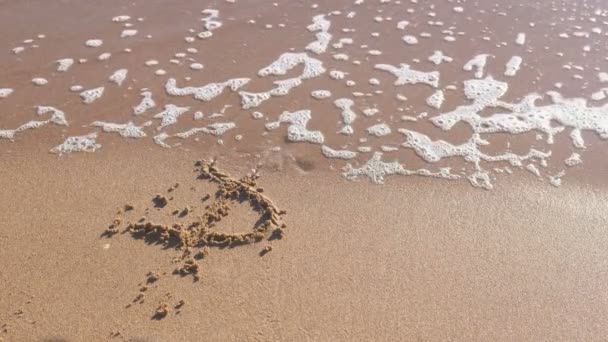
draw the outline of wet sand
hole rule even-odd
[[[349,182],[330,172],[302,173],[296,165],[287,161],[280,172],[263,169],[260,183],[267,194],[288,211],[286,237],[271,243],[273,250],[260,258],[259,253],[265,242],[228,249],[212,248],[209,257],[201,262],[202,276],[199,282],[169,274],[177,266],[172,261],[180,252],[148,245],[125,234],[108,239],[99,237],[123,203],[133,203],[135,207],[150,206],[150,196],[179,181],[181,187],[195,186],[202,191],[211,191],[213,186],[192,178],[192,163],[199,153],[146,151],[135,155],[132,148],[117,147],[116,151],[59,160],[45,153],[13,157],[2,169],[0,202],[6,214],[2,227],[0,258],[3,262],[0,281],[3,285],[2,320],[9,331],[0,335],[5,341],[60,339],[71,341],[111,339],[111,333],[120,332],[121,339],[150,341],[211,339],[219,340],[591,340],[606,334],[606,257],[606,192],[583,186],[570,186],[566,195],[551,187],[515,182],[491,192],[476,190],[465,184],[444,186],[428,179],[396,179],[384,188],[364,182]],[[144,303],[125,308],[136,296],[149,271],[169,273],[147,289]],[[181,300],[186,302],[178,315],[174,309],[161,321],[151,319],[160,302],[175,305]],[[248,170],[241,165],[223,165],[234,175]]]
[[[509,152],[524,156],[531,148],[553,152],[546,160],[528,160],[542,171],[538,177],[520,167],[507,175],[507,162],[481,163],[492,179],[493,191],[475,188],[466,180],[474,165],[458,154],[430,163],[405,145],[401,127],[458,145],[470,140],[475,128],[464,122],[445,132],[423,117],[415,122],[399,118],[428,112],[428,119],[472,102],[463,95],[462,82],[473,79],[473,72],[463,72],[463,64],[478,54],[491,53],[483,74],[508,83],[509,89],[501,100],[514,105],[530,94],[558,90],[565,98],[584,97],[594,109],[607,102],[588,98],[603,85],[597,74],[605,69],[605,37],[601,2],[418,3],[407,1],[387,3],[343,1],[295,2],[219,1],[193,6],[190,1],[104,1],[18,1],[0,0],[2,87],[13,87],[16,92],[0,100],[0,130],[18,127],[29,120],[49,119],[35,114],[35,105],[50,105],[65,111],[69,126],[49,124],[0,141],[0,341],[191,341],[195,340],[316,341],[391,340],[448,341],[522,341],[599,340],[608,333],[607,252],[608,194],[605,177],[608,166],[606,141],[590,129],[582,130],[586,148],[574,148],[569,124],[549,145],[547,133],[532,129],[516,135],[505,133],[481,134],[490,144],[479,149],[490,155]],[[219,185],[197,178],[194,162],[217,157],[217,166],[238,178],[259,167],[259,185],[280,209],[286,209],[284,237],[233,246],[210,246],[206,256],[196,259],[198,281],[192,274],[172,274],[188,260],[183,248],[134,237],[123,229],[144,215],[165,225],[182,222],[203,214],[202,196],[215,194]],[[172,76],[182,88],[242,77],[252,78],[245,91],[258,93],[273,88],[273,81],[299,75],[301,66],[284,76],[260,77],[256,73],[286,52],[301,52],[316,37],[307,27],[315,15],[340,10],[327,17],[331,22],[332,44],[350,36],[355,42],[316,56],[327,70],[347,71],[345,80],[335,80],[326,75],[305,80],[285,96],[276,96],[254,108],[243,110],[239,93],[227,90],[211,101],[166,95],[165,83]],[[385,184],[374,184],[364,175],[351,182],[341,174],[347,162],[359,168],[385,146],[399,149],[384,154],[384,162],[397,160],[410,170],[451,167],[460,180],[417,177],[386,177]],[[324,134],[323,145],[358,152],[353,160],[328,159],[321,154],[321,144],[288,141],[286,122],[274,131],[266,127],[284,111],[312,110],[306,128]],[[416,70],[440,71],[445,100],[441,109],[430,108],[424,101],[436,89],[427,85],[393,86],[396,76],[374,69],[375,63],[410,63]],[[260,215],[245,202],[236,205],[216,228],[225,233],[251,232]],[[50,154],[49,150],[69,137],[97,132],[101,148],[93,153]],[[221,135],[200,134],[188,139],[169,138],[170,148],[159,147],[152,138],[162,132],[173,134],[219,122],[234,122],[236,127]],[[89,125],[95,121],[139,124],[148,136],[130,140]],[[184,40],[201,32],[201,9],[218,8],[223,25],[208,39]],[[337,134],[344,121],[333,100],[351,97],[357,116],[353,135]],[[191,107],[174,125],[160,127],[157,115],[168,104]],[[78,84],[87,89],[105,85],[104,95],[89,106],[69,87]],[[138,116],[132,114],[143,87],[152,92],[157,106]],[[515,54],[523,56],[523,66],[514,78],[503,77],[505,63]],[[125,24],[111,21],[112,17],[128,13],[137,36],[119,39]],[[390,125],[392,133],[384,137],[372,137],[365,129],[380,122]],[[107,80],[118,68],[128,68],[129,75],[121,87]],[[427,59],[438,48],[455,61],[433,65]],[[77,60],[68,72],[56,72],[56,60],[69,57]],[[582,154],[583,165],[565,167],[564,161],[573,151]],[[163,211],[153,206],[155,194],[172,197]],[[550,186],[549,177],[565,169],[562,187]],[[121,218],[119,233],[109,237],[104,234],[115,218]],[[330,89],[330,99],[312,99],[312,90]],[[103,38],[102,48],[87,48],[86,39]],[[406,45],[400,36],[417,35],[420,44]],[[34,76],[49,79],[47,86],[32,86]],[[514,44],[518,32],[525,32],[527,44]],[[183,219],[171,213],[195,205]],[[363,108],[379,108],[375,116],[362,115]],[[494,107],[478,111],[486,117],[500,111]],[[113,53],[108,61],[96,60],[103,51]],[[188,68],[192,61],[204,64],[203,71]],[[410,22],[405,31],[396,27],[403,18]],[[254,110],[264,113],[264,119],[252,120]],[[20,54],[10,52],[16,46],[27,46]],[[195,111],[205,112],[203,121],[193,117]],[[159,66],[145,66],[148,60],[159,60]],[[154,75],[156,69],[167,70],[166,76]],[[537,105],[551,104],[546,95]],[[175,56],[195,47],[185,58]],[[22,43],[43,33],[46,37]],[[334,57],[343,52],[349,61]],[[127,203],[135,209],[123,212]]]

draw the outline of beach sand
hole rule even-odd
[[[408,178],[392,180],[387,186],[347,181],[330,172],[302,172],[294,162],[285,161],[280,171],[262,168],[260,183],[277,204],[288,211],[285,238],[228,249],[213,248],[201,263],[201,281],[172,274],[179,251],[146,244],[123,233],[108,239],[100,236],[123,204],[131,203],[137,208],[151,205],[152,196],[179,181],[181,189],[194,186],[202,192],[214,191],[214,184],[195,179],[192,162],[201,156],[196,152],[147,150],[142,146],[129,146],[109,152],[59,159],[46,153],[15,155],[2,168],[0,201],[5,217],[2,224],[0,258],[3,262],[0,281],[4,285],[0,319],[7,331],[0,336],[7,341],[40,340],[131,340],[136,341],[203,340],[591,340],[606,334],[606,252],[607,192],[573,185],[563,190],[516,180],[494,191],[480,191],[465,184],[445,186],[440,181]],[[125,308],[137,296],[148,272],[167,273],[145,291],[145,302]],[[160,303],[176,306],[181,299],[186,303],[179,311],[173,309],[162,321],[151,318]],[[249,171],[242,165],[225,163],[224,168],[236,175]],[[273,250],[260,258],[258,252],[270,243]],[[242,220],[245,230],[253,221]]]

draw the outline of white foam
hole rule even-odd
[[[307,45],[305,49],[312,52],[316,54],[321,54],[325,52],[331,40],[332,36],[328,31],[332,23],[325,19],[325,15],[317,15],[313,17],[313,23],[307,26],[307,29],[312,32],[316,32],[315,36],[317,41],[312,42]]]
[[[409,65],[402,63],[399,68],[391,65],[385,64],[376,64],[375,69],[386,71],[394,75],[397,79],[393,84],[397,86],[408,84],[415,84],[420,83],[429,85],[433,87],[438,87],[439,79],[439,72],[435,71],[429,72],[424,72],[411,69]]]
[[[391,130],[389,126],[385,123],[380,123],[367,128],[366,130],[368,134],[378,137],[382,137],[391,134]]]
[[[382,153],[380,152],[375,152],[372,158],[361,168],[355,168],[348,164],[343,168],[343,175],[348,179],[352,180],[360,176],[366,176],[374,183],[379,184],[383,184],[386,176],[399,174],[404,175],[407,173],[404,167],[397,161],[391,162],[385,162],[381,161]]]
[[[85,42],[85,45],[88,47],[95,48],[99,47],[103,45],[103,41],[100,39],[90,39]]]
[[[227,122],[223,123],[214,123],[209,125],[205,127],[197,128],[193,128],[185,132],[175,134],[175,136],[184,139],[188,138],[198,133],[203,133],[210,134],[216,136],[221,136],[226,132],[236,127],[236,124],[232,122]]]
[[[120,23],[128,21],[132,18],[131,17],[127,15],[120,15],[112,18],[112,21],[118,23]]]
[[[207,16],[203,18],[201,18],[201,20],[204,24],[203,23],[204,28],[208,31],[212,31],[219,28],[223,25],[221,21],[217,18],[219,18],[219,11],[215,9],[206,9],[202,11],[202,14],[206,14]]]
[[[194,63],[190,64],[190,69],[195,70],[202,70],[204,68],[203,64],[199,63]]]
[[[430,56],[429,55],[428,60],[436,65],[438,65],[442,63],[443,62],[449,63],[453,61],[453,58],[448,56],[444,55],[442,51],[436,50],[432,53],[434,54]]]
[[[105,52],[98,56],[97,55],[97,60],[100,61],[106,61],[112,57],[112,54],[108,52]]]
[[[515,75],[520,68],[521,64],[523,60],[520,56],[512,56],[510,60],[506,63],[504,75],[507,76],[515,76]]]
[[[365,116],[369,117],[373,116],[378,113],[381,112],[376,108],[366,108],[362,110],[362,112]]]
[[[48,84],[49,83],[47,79],[38,77],[37,78],[33,78],[31,81],[34,85],[39,86],[43,86]]]
[[[155,66],[159,64],[160,63],[156,60],[149,60],[144,63],[147,66]]]
[[[128,70],[126,69],[118,69],[120,70],[116,70],[109,78],[109,80],[115,83],[120,87],[126,78],[128,73]]]
[[[187,96],[191,95],[198,100],[207,102],[218,96],[228,87],[234,92],[241,88],[243,86],[247,84],[250,80],[249,78],[240,78],[230,79],[224,82],[216,83],[210,83],[206,85],[198,87],[192,87],[192,86],[181,88],[178,87],[174,78],[170,78],[166,83],[165,87],[167,94],[174,96]]]
[[[166,140],[166,139],[170,138],[170,134],[169,136],[166,132],[163,132],[153,137],[154,142],[158,145],[165,148],[171,148],[171,146],[165,142]]]
[[[564,160],[564,162],[567,166],[571,167],[582,164],[583,162],[581,158],[580,154],[573,152],[568,158]]]
[[[333,158],[347,160],[355,158],[357,154],[357,152],[355,152],[347,150],[335,150],[325,145],[323,145],[321,149],[322,150],[322,154],[327,158]]]
[[[434,163],[439,161],[444,158],[457,157],[463,157],[465,161],[470,162],[475,164],[475,171],[473,179],[478,181],[480,174],[485,172],[480,165],[480,161],[491,162],[509,162],[511,166],[522,167],[524,161],[536,159],[543,160],[550,156],[552,152],[544,152],[533,149],[526,155],[518,155],[508,152],[502,154],[491,156],[479,150],[479,146],[489,145],[489,142],[481,138],[478,133],[474,133],[468,141],[459,145],[454,145],[443,140],[432,141],[430,137],[421,133],[405,129],[399,129],[399,132],[406,136],[406,140],[401,146],[413,149],[417,155],[427,162]]]
[[[474,57],[470,60],[463,66],[463,70],[467,71],[471,71],[475,68],[475,74],[474,74],[476,78],[482,78],[484,73],[484,69],[487,62],[487,58],[490,54],[481,54]]]
[[[180,116],[190,110],[190,107],[181,107],[171,104],[166,104],[163,111],[153,116],[155,118],[161,118],[161,124],[158,128],[159,130],[165,127],[176,123],[179,117]]]
[[[62,72],[66,72],[74,63],[74,59],[70,58],[64,58],[56,61],[58,65],[57,70],[57,71]]]
[[[141,126],[136,126],[133,122],[129,122],[125,124],[119,124],[100,121],[96,121],[92,123],[91,122],[90,126],[101,127],[104,132],[117,133],[121,136],[125,138],[141,138],[146,136],[146,134],[142,128],[152,125],[152,121],[148,121]]]
[[[138,31],[134,29],[126,29],[122,31],[120,37],[123,38],[132,37],[136,35],[137,35]]]
[[[96,142],[97,133],[91,133],[86,135],[80,136],[75,136],[69,137],[61,144],[51,149],[50,152],[60,154],[67,154],[75,152],[94,152],[102,146]]]
[[[601,88],[601,89],[593,93],[592,92],[591,99],[595,101],[599,101],[603,100],[607,97],[606,95],[608,91],[608,88]]]
[[[525,166],[526,170],[527,170],[531,173],[537,176],[537,177],[541,177],[540,171],[536,165],[531,163]]]
[[[437,90],[430,96],[426,99],[426,104],[434,108],[439,109],[442,105],[445,99],[444,94],[442,90]]]
[[[552,144],[554,135],[562,131],[567,127],[572,128],[570,136],[575,147],[584,148],[581,130],[590,130],[596,132],[601,139],[608,139],[608,105],[597,107],[588,107],[586,99],[581,98],[565,99],[558,93],[553,91],[547,92],[553,103],[548,105],[536,106],[534,102],[543,97],[535,93],[527,95],[518,103],[509,103],[498,100],[506,93],[508,88],[507,84],[488,77],[482,80],[471,80],[465,81],[465,94],[469,99],[473,100],[473,104],[460,106],[451,112],[445,113],[431,119],[435,125],[445,130],[449,130],[452,126],[461,121],[467,122],[476,133],[491,133],[504,132],[514,134],[519,134],[535,130],[545,133],[548,137],[547,142]],[[481,116],[480,112],[486,108],[501,108],[510,112],[506,113],[497,113],[490,116]]]
[[[355,112],[351,109],[354,104],[354,101],[350,99],[346,98],[341,98],[334,101],[334,105],[342,111],[341,114],[344,125],[349,126],[354,122],[357,116]]]
[[[255,111],[251,113],[252,118],[256,119],[257,120],[262,119],[264,116],[264,114],[260,112],[256,111]]]
[[[11,95],[14,91],[12,88],[0,88],[0,99],[2,99],[6,98]]]
[[[353,44],[353,39],[351,38],[340,38],[337,43],[332,44],[332,47],[336,49],[340,49],[344,47],[345,45],[349,45]]]
[[[98,99],[103,95],[105,88],[103,87],[104,86],[87,90],[86,90],[80,93],[80,96],[85,104],[90,104],[97,100]]]
[[[152,93],[148,91],[145,91],[141,93],[142,99],[140,103],[137,106],[133,107],[133,111],[134,115],[140,115],[142,114],[149,109],[154,108],[156,105],[155,101],[152,98]]]
[[[40,115],[51,114],[51,118],[48,121],[58,125],[68,126],[68,123],[66,119],[65,114],[64,112],[54,107],[50,106],[37,106],[37,115]]]
[[[308,122],[311,118],[311,110],[298,110],[300,111],[290,112],[286,111],[282,113],[277,121],[267,124],[266,128],[270,130],[277,128],[281,123],[289,123],[287,134],[287,139],[292,142],[306,142],[318,144],[322,144],[324,141],[324,135],[319,131],[311,131],[306,128]]]
[[[284,96],[288,94],[291,89],[301,85],[302,79],[298,77],[289,79],[276,81],[272,82],[275,86],[274,88],[268,91],[259,93],[254,93],[242,91],[238,93],[241,97],[241,104],[243,109],[248,109],[253,108],[259,106],[263,102],[269,99],[273,96]]]
[[[518,33],[515,41],[517,45],[524,45],[526,40],[526,34],[524,33]]]
[[[328,90],[315,90],[311,92],[311,96],[316,99],[323,99],[331,97],[332,93]]]
[[[83,90],[84,88],[83,86],[79,85],[74,85],[69,88],[71,90],[69,91],[75,92],[79,92]]]
[[[415,36],[411,35],[406,35],[402,37],[402,39],[405,43],[409,45],[413,45],[418,44],[418,40]]]
[[[556,187],[560,187],[562,184],[562,180],[561,178],[567,174],[563,170],[552,176],[548,176],[549,182],[552,185]]]
[[[261,77],[272,76],[280,76],[285,74],[297,66],[303,64],[304,68],[302,73],[298,78],[307,79],[319,76],[325,72],[322,61],[308,56],[306,53],[292,53],[288,52],[279,56],[279,58],[268,66],[259,70],[257,75]]]
[[[343,72],[338,70],[331,70],[329,73],[330,77],[335,80],[341,80],[345,78],[346,73]]]
[[[399,21],[396,26],[399,30],[403,30],[408,26],[410,22],[406,20],[401,20],[403,21]]]

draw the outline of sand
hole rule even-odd
[[[192,179],[192,161],[201,156],[194,152],[133,151],[134,145],[117,151],[59,159],[46,153],[13,155],[2,168],[0,203],[6,216],[2,225],[0,257],[3,262],[0,281],[3,285],[0,322],[9,326],[0,337],[7,341],[57,339],[72,341],[112,339],[112,333],[119,333],[119,339],[148,341],[209,339],[220,340],[588,340],[606,334],[606,254],[606,193],[583,185],[569,187],[567,193],[542,185],[530,187],[526,180],[491,191],[479,191],[465,184],[446,187],[432,180],[396,179],[384,188],[364,182],[349,182],[328,171],[304,172],[293,162],[285,161],[280,171],[262,168],[259,183],[272,198],[290,213],[285,218],[289,227],[283,239],[271,242],[272,252],[259,256],[266,243],[250,244],[231,249],[213,248],[201,263],[201,280],[171,275],[177,251],[143,243],[125,234],[108,239],[100,236],[123,203],[132,203],[136,208],[149,205],[150,195],[179,181],[181,189],[193,186],[209,192],[213,187]],[[148,272],[166,273],[146,289],[144,302],[125,309],[139,293],[140,284],[145,284]],[[153,319],[159,306],[166,303],[171,309],[162,320]],[[226,165],[234,175],[249,170],[242,165]],[[236,223],[251,224],[244,214]],[[182,300],[186,302],[180,310],[173,309]]]
[[[482,165],[492,175],[492,191],[472,187],[466,178],[475,166],[458,156],[431,163],[401,144],[407,139],[398,129],[407,129],[455,144],[465,143],[474,130],[464,122],[444,132],[427,120],[466,103],[461,82],[474,78],[476,72],[510,83],[504,102],[515,103],[533,92],[557,90],[566,97],[589,97],[603,87],[599,71],[605,71],[603,14],[594,12],[600,1],[531,4],[526,1],[481,2],[387,2],[342,0],[313,2],[236,0],[193,6],[191,1],[121,1],[22,1],[0,1],[0,63],[3,67],[0,89],[9,89],[0,100],[0,129],[14,129],[32,120],[45,120],[0,141],[0,341],[543,341],[600,340],[608,334],[608,252],[608,202],[606,141],[587,129],[582,134],[587,149],[574,147],[569,126],[550,145],[536,129],[522,134],[482,134],[490,143],[482,152],[493,155],[509,151],[523,156],[532,148],[553,152],[546,167],[538,160],[507,173],[504,163]],[[286,80],[287,94],[277,93],[258,107],[243,110],[238,89],[227,88],[210,102],[166,94],[166,81],[173,78],[180,87],[198,87],[231,79],[252,78],[243,89],[248,92],[269,92],[275,80]],[[460,180],[395,175],[376,185],[364,176],[348,181],[341,172],[347,163],[360,168],[378,151],[385,151],[385,161],[398,160],[412,170],[451,167]],[[303,78],[301,65],[284,76],[261,77],[258,72],[285,52],[306,53],[328,69],[319,77]],[[423,73],[440,71],[440,83],[395,86],[396,76],[373,66],[383,64],[398,68],[402,62]],[[49,151],[70,137],[91,135],[90,153],[54,154]],[[102,96],[86,105],[78,92],[105,87]],[[505,65],[515,55],[524,60],[515,75],[505,77]],[[168,105],[190,109],[178,115],[155,117]],[[464,63],[486,53],[485,65],[463,70]],[[45,114],[36,115],[36,106],[52,106],[66,116]],[[344,115],[334,100],[351,99],[353,112]],[[226,177],[208,168],[196,166],[198,160],[213,160]],[[308,29],[316,15],[339,10],[326,17],[332,24],[328,31],[319,16],[312,30]],[[550,177],[566,169],[561,187],[550,186]],[[575,151],[583,162],[570,168],[564,162]],[[57,60],[74,59],[68,71],[57,71]],[[114,72],[129,70],[121,83],[107,80]],[[43,88],[30,83],[37,77],[50,81]],[[141,111],[134,110],[144,96],[151,96]],[[95,48],[85,45],[92,38],[104,42]],[[192,130],[198,134],[182,139],[175,135]],[[405,44],[400,37],[413,36],[417,44]],[[441,91],[446,100],[426,100]],[[257,168],[260,178],[242,178]],[[323,54],[327,33],[334,36]],[[487,107],[481,114],[491,116],[496,110]],[[438,65],[427,58],[445,56]],[[183,233],[193,224],[197,234]],[[337,133],[347,126],[353,135]],[[607,103],[589,101],[594,108]]]

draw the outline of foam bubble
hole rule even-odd
[[[13,89],[9,88],[0,88],[0,99],[2,99],[6,98],[11,95],[14,91]]]
[[[70,58],[64,58],[56,61],[58,65],[57,70],[57,71],[62,72],[66,72],[74,63],[74,59]]]
[[[347,150],[335,150],[325,145],[323,145],[321,151],[322,149],[322,154],[327,158],[333,158],[347,160],[355,158],[357,154],[357,152],[355,152]]]
[[[156,105],[155,101],[152,98],[152,93],[148,91],[145,91],[141,93],[142,99],[140,103],[137,106],[133,107],[133,111],[134,115],[140,115],[142,114],[149,109],[154,108]]]
[[[330,77],[335,80],[340,80],[344,79],[345,75],[347,75],[343,72],[338,70],[331,70],[329,73]]]
[[[390,127],[385,123],[380,123],[367,128],[366,130],[368,134],[378,137],[388,136],[391,132],[391,131]]]
[[[67,154],[75,152],[94,152],[102,146],[96,142],[97,133],[91,133],[86,135],[80,136],[75,136],[69,137],[61,144],[55,147],[50,150],[51,153],[63,154]]]
[[[283,123],[289,123],[287,133],[287,139],[292,142],[308,142],[318,144],[322,144],[324,141],[324,135],[319,131],[311,131],[306,128],[308,122],[311,118],[311,110],[298,110],[300,111],[290,112],[286,111],[281,114],[278,119],[271,128],[267,124],[267,129],[272,129],[278,128],[279,125]]]
[[[109,80],[115,83],[120,87],[126,78],[128,73],[128,70],[126,69],[118,69],[120,70],[116,70],[109,78]]]
[[[325,72],[322,61],[308,56],[306,53],[291,53],[287,52],[279,56],[279,58],[268,66],[259,70],[257,75],[261,77],[271,76],[269,75],[278,76],[284,75],[289,71],[297,66],[303,64],[305,68],[299,78],[307,79],[319,76]]]
[[[219,18],[219,11],[215,9],[206,9],[202,11],[202,13],[207,15],[207,17],[201,18],[201,20],[204,24],[203,23],[204,28],[208,31],[211,31],[219,28],[223,25],[221,21],[217,18]]]
[[[482,78],[483,76],[485,66],[487,62],[487,57],[491,55],[487,54],[481,54],[474,57],[470,60],[463,66],[463,70],[467,71],[471,71],[475,68],[475,74],[474,74],[476,78]]]
[[[103,95],[105,88],[104,86],[87,90],[86,90],[80,93],[80,96],[85,104],[90,104],[97,100],[98,99]]]
[[[435,71],[429,72],[424,72],[411,69],[409,65],[401,63],[399,68],[391,65],[385,64],[376,64],[375,69],[386,71],[394,75],[397,79],[393,84],[397,86],[408,84],[415,84],[420,83],[429,85],[433,87],[438,87],[439,79],[439,72]]]
[[[138,31],[134,29],[127,29],[122,31],[120,37],[123,38],[132,37],[136,35],[137,35]]]
[[[95,48],[99,47],[103,45],[103,41],[100,39],[90,39],[86,41],[85,44],[88,47]]]
[[[504,76],[514,76],[520,68],[521,64],[523,60],[520,56],[514,56],[506,63],[505,68]]]
[[[556,187],[560,187],[562,184],[562,180],[561,178],[566,175],[565,171],[562,170],[556,174],[548,177],[549,181],[550,184]]]
[[[438,50],[435,50],[433,54],[434,55],[428,56],[428,60],[436,65],[438,65],[442,63],[442,62],[446,62],[448,63],[453,61],[453,58],[450,57],[443,54],[443,52]]]
[[[526,40],[526,34],[524,33],[518,33],[515,41],[517,45],[524,45]]]
[[[158,128],[159,130],[165,127],[176,123],[179,117],[180,116],[190,110],[190,107],[181,107],[171,104],[166,104],[163,111],[153,116],[155,118],[161,118],[161,124]]]
[[[190,64],[190,69],[195,70],[202,70],[204,68],[203,64],[199,63],[194,63]]]
[[[484,172],[480,165],[480,161],[493,162],[507,162],[516,167],[522,167],[523,161],[535,159],[542,160],[548,158],[552,152],[544,152],[532,149],[525,155],[518,155],[508,152],[502,154],[491,156],[480,151],[478,146],[484,146],[489,144],[489,142],[481,138],[478,133],[474,133],[468,141],[459,145],[454,145],[443,140],[432,141],[430,137],[421,133],[405,129],[399,129],[399,132],[406,136],[406,140],[401,146],[413,149],[417,155],[427,162],[434,163],[439,161],[444,158],[456,157],[463,157],[465,161],[475,164],[476,173],[473,179],[478,181],[480,173]]]
[[[315,36],[317,40],[307,45],[305,49],[312,52],[316,54],[320,54],[324,53],[327,49],[328,45],[331,40],[332,36],[328,31],[331,25],[331,24],[326,18],[325,20],[325,15],[317,15],[313,17],[313,23],[306,27],[310,32],[316,32]]]
[[[68,123],[66,119],[65,114],[64,112],[54,107],[50,106],[37,106],[37,115],[45,115],[51,113],[51,117],[48,121],[58,125],[68,126]]]
[[[383,162],[381,158],[383,154],[380,152],[375,152],[371,159],[361,168],[354,168],[351,164],[347,164],[343,169],[343,175],[348,179],[352,180],[360,176],[366,176],[374,183],[383,185],[385,176],[398,174],[405,175],[407,170],[397,161],[391,162]]]
[[[143,128],[151,125],[153,121],[148,121],[141,126],[136,126],[133,122],[129,122],[125,124],[119,124],[100,121],[96,121],[92,123],[91,122],[90,126],[101,127],[104,132],[113,133],[117,133],[121,136],[125,138],[141,138],[147,136],[143,129]]]
[[[260,112],[256,111],[255,111],[251,113],[252,118],[256,119],[257,120],[262,119],[264,116],[264,114]]]
[[[576,153],[573,152],[568,158],[564,160],[564,162],[567,166],[571,167],[582,164],[583,162],[581,158],[580,154]]]
[[[418,40],[415,36],[411,35],[406,35],[402,37],[402,39],[405,43],[409,45],[413,45],[418,44]]]
[[[112,21],[118,23],[120,23],[128,21],[132,18],[131,17],[127,15],[120,15],[112,18]]]
[[[50,82],[44,78],[36,77],[38,78],[33,78],[31,81],[34,85],[39,86],[43,86],[48,84]]]
[[[166,140],[166,139],[170,138],[170,134],[169,136],[166,132],[163,132],[153,137],[154,142],[158,145],[165,148],[171,148],[171,146],[165,142]]]
[[[445,99],[444,94],[442,90],[437,90],[437,91],[427,98],[426,101],[427,105],[428,105],[434,108],[439,109],[442,105]]]
[[[331,97],[332,93],[328,90],[316,90],[311,92],[311,96],[316,99],[323,99]]]
[[[552,100],[552,104],[536,107],[535,102],[542,97],[534,93],[526,96],[518,103],[509,103],[497,100],[507,92],[508,87],[506,83],[495,81],[490,76],[483,80],[471,80],[465,81],[465,95],[470,99],[474,100],[473,104],[456,107],[454,111],[441,114],[431,120],[435,125],[445,130],[449,129],[458,122],[465,121],[478,133],[490,133],[505,132],[513,134],[518,134],[536,130],[548,134],[547,143],[553,143],[553,136],[568,127],[572,128],[570,136],[575,147],[584,148],[585,145],[580,130],[590,130],[595,132],[603,139],[608,139],[608,117],[605,113],[608,108],[608,105],[597,107],[588,107],[586,99],[581,98],[565,99],[559,93],[552,91],[547,93]],[[507,109],[510,113],[497,113],[488,117],[479,115],[481,111],[487,107]],[[554,122],[561,125],[554,126]]]
[[[211,83],[204,86],[196,87],[191,86],[182,88],[178,87],[174,78],[170,78],[166,83],[165,87],[167,94],[174,96],[185,96],[192,95],[195,99],[206,102],[211,100],[219,95],[228,87],[234,92],[247,84],[251,80],[248,78],[242,78],[230,79],[224,82],[218,83]]]
[[[210,134],[216,136],[221,136],[226,132],[236,127],[236,124],[232,122],[226,122],[224,123],[214,123],[209,125],[205,127],[197,128],[193,128],[185,132],[175,134],[175,136],[184,139],[188,138],[195,134],[199,133],[203,133]]]

